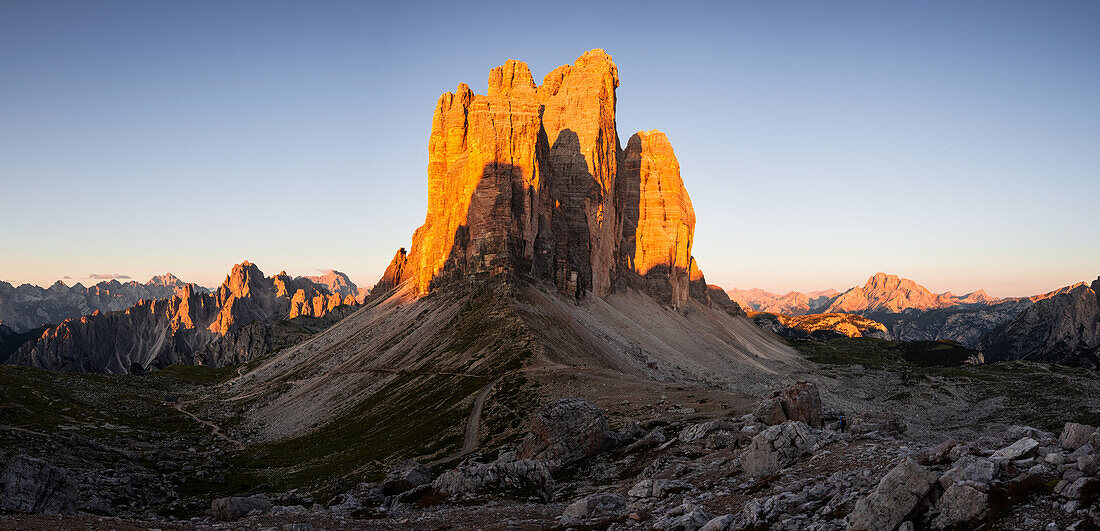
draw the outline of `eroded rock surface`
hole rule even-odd
[[[894,529],[904,521],[937,480],[937,475],[911,460],[906,460],[888,473],[869,496],[859,501],[849,518],[848,531]]]
[[[77,492],[76,486],[65,471],[42,460],[22,455],[16,455],[10,459],[0,475],[0,511],[31,513],[52,515],[61,514],[76,514]]]
[[[517,456],[521,459],[541,460],[549,463],[551,467],[556,468],[572,464],[608,448],[615,443],[615,439],[602,412],[595,404],[579,398],[563,398],[550,403],[538,409],[532,416],[529,423],[529,433],[517,449]]]

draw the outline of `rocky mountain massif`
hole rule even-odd
[[[59,280],[48,288],[25,284],[15,287],[8,283],[0,281],[0,324],[15,332],[24,332],[48,324],[56,324],[69,319],[79,318],[97,311],[104,312],[122,311],[144,300],[164,299],[183,292],[190,285],[193,292],[204,293],[210,291],[197,285],[185,283],[170,273],[152,278],[144,284],[134,281],[122,283],[117,280],[100,282],[88,287],[79,284],[69,287]]]
[[[980,347],[987,361],[1022,359],[1077,364],[1095,368],[1100,367],[1100,277],[1090,285],[1082,283],[1044,298],[1020,312],[1015,318],[1000,326],[982,339]]]
[[[105,313],[97,312],[46,329],[38,338],[23,343],[8,359],[9,363],[57,370],[120,373],[151,370],[177,363],[219,365],[239,363],[267,353],[293,339],[301,339],[301,333],[286,334],[287,327],[270,326],[278,322],[299,317],[325,318],[336,312],[327,322],[346,313],[343,308],[356,306],[354,284],[348,286],[344,296],[330,291],[328,287],[302,277],[292,278],[283,273],[267,278],[254,264],[244,262],[235,266],[221,286],[213,293],[198,292],[192,285],[184,285],[177,294],[169,298],[142,300],[125,310]]]
[[[527,64],[512,60],[490,71],[487,95],[477,95],[464,83],[437,100],[429,143],[429,199],[425,224],[416,231],[407,257],[400,253],[401,268],[394,282],[410,282],[416,296],[448,280],[504,273],[546,281],[568,297],[606,296],[618,287],[637,287],[676,307],[691,297],[707,302],[706,285],[691,254],[695,217],[667,136],[657,131],[637,132],[622,149],[616,129],[615,113],[618,72],[609,55],[596,49],[546,75],[541,86],[535,84]]]
[[[659,132],[637,133],[623,150],[617,139],[614,102],[619,72],[606,53],[596,49],[547,75],[542,85],[536,87],[526,64],[511,60],[490,72],[488,95],[475,95],[465,84],[438,99],[429,146],[429,200],[426,221],[414,234],[410,252],[398,251],[365,307],[303,344],[278,352],[228,386],[231,394],[244,397],[239,414],[263,441],[285,441],[337,429],[337,423],[373,426],[372,438],[408,433],[403,419],[432,413],[421,436],[442,451],[448,444],[476,442],[477,434],[463,433],[467,408],[502,388],[510,395],[499,400],[527,403],[544,390],[613,383],[625,393],[646,388],[658,381],[706,382],[727,379],[761,391],[782,378],[782,367],[800,364],[795,351],[753,325],[727,297],[709,289],[691,254],[695,216],[667,138]],[[486,430],[496,436],[515,435],[518,419],[512,418]],[[362,459],[348,449],[334,448],[328,460]]]
[[[822,312],[861,313],[897,313],[908,310],[919,310],[923,311],[963,305],[989,305],[999,300],[989,296],[982,290],[959,297],[949,292],[941,294],[933,294],[926,288],[911,280],[880,272],[869,278],[863,287],[854,287],[836,297]]]

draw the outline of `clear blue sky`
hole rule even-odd
[[[426,208],[427,142],[435,100],[462,81],[484,93],[488,70],[512,57],[528,62],[537,77],[597,46],[612,54],[620,71],[618,125],[621,139],[642,128],[666,131],[676,150],[698,217],[695,253],[709,280],[727,287],[804,290],[851,287],[880,269],[915,279],[936,291],[986,289],[999,296],[1041,292],[1100,275],[1100,2],[818,2],[690,3],[648,2],[468,3],[158,2],[22,2],[0,1],[0,280],[46,284],[66,275],[86,283],[90,273],[120,273],[140,279],[167,271],[208,286],[219,283],[233,262],[253,260],[267,273],[337,268],[362,285],[373,285],[398,247],[407,246]]]

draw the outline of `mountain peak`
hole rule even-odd
[[[882,272],[879,272],[869,278],[865,286],[869,288],[878,289],[894,289],[904,283],[915,284],[910,280],[901,278],[899,276]]]
[[[327,287],[329,291],[344,297],[350,296],[355,297],[359,297],[359,289],[355,283],[344,273],[333,269],[324,270],[321,275],[299,277]]]
[[[145,284],[153,285],[171,287],[179,285],[181,286],[187,284],[181,280],[170,272],[160,275],[151,277]]]
[[[239,297],[243,297],[248,296],[254,286],[258,285],[264,278],[262,271],[255,265],[247,260],[233,266],[219,290],[219,298],[229,294]]]

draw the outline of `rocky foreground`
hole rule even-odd
[[[155,516],[128,520],[75,514],[88,508],[70,474],[41,460],[21,455],[10,456],[0,476],[0,510],[10,513],[37,513],[0,518],[0,527],[101,527],[334,529],[339,528],[586,528],[683,530],[812,529],[1093,529],[1100,521],[1100,431],[1091,426],[1068,422],[1059,434],[1021,425],[970,441],[949,439],[931,447],[909,440],[901,418],[887,414],[847,416],[822,405],[816,385],[800,383],[772,393],[751,414],[687,424],[629,423],[613,431],[601,409],[579,398],[560,398],[541,407],[529,418],[527,435],[516,443],[459,463],[427,465],[405,460],[390,462],[386,476],[323,501],[295,491],[214,499],[206,515],[183,520]],[[156,489],[156,485],[132,486],[141,489]],[[76,515],[58,519],[41,515]]]

